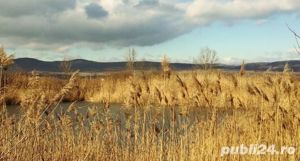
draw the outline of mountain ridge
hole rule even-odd
[[[35,70],[42,72],[61,72],[60,65],[62,61],[44,61],[33,58],[18,58],[13,61],[16,62],[12,66],[12,70],[17,71],[23,71],[27,72]],[[73,70],[79,70],[82,72],[96,72],[117,71],[126,70],[126,62],[99,62],[90,60],[80,59],[73,59],[75,60],[70,60],[71,64]],[[245,64],[246,70],[257,71],[264,71],[271,68],[271,71],[282,71],[286,63],[289,63],[290,67],[296,72],[300,72],[300,60],[289,60],[285,61],[265,62],[261,62],[249,63]],[[148,61],[136,61],[136,69],[160,69],[160,62]],[[188,70],[195,69],[196,65],[189,63],[170,63],[171,68],[174,70]],[[219,69],[228,70],[239,70],[240,66],[236,65],[216,64],[215,68]]]

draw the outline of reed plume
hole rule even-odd
[[[79,71],[77,71],[73,73],[70,78],[68,82],[60,91],[60,92],[55,95],[51,102],[55,102],[58,101],[68,94],[75,85],[76,81],[76,80],[78,77]]]
[[[292,70],[289,65],[288,62],[287,62],[284,67],[283,69],[283,73],[287,73],[292,72]]]
[[[161,65],[164,76],[164,78],[168,78],[169,80],[171,73],[171,69],[169,60],[165,54],[163,58],[162,57]]]
[[[13,55],[8,55],[5,51],[3,47],[0,47],[0,67],[5,69],[7,67],[10,65],[12,65],[14,63],[13,59]]]
[[[245,62],[243,61],[240,67],[240,71],[239,72],[240,76],[246,75],[244,74],[246,73],[245,66]]]

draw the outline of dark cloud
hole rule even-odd
[[[50,47],[54,44],[61,44],[61,46],[66,45],[84,42],[95,44],[106,44],[114,46],[128,46],[133,45],[144,46],[157,44],[176,37],[191,30],[192,27],[183,22],[174,21],[175,18],[170,17],[157,19],[157,17],[148,18],[144,17],[144,19],[127,21],[125,20],[121,20],[117,23],[113,22],[105,22],[97,23],[93,21],[85,20],[81,20],[77,17],[69,18],[71,17],[56,20],[56,22],[49,21],[41,17],[25,17],[19,19],[16,23],[13,19],[7,20],[0,20],[0,24],[5,24],[4,28],[0,28],[0,36],[4,40],[9,38],[17,44],[32,42],[46,44]]]
[[[86,44],[86,47],[94,48],[98,46],[105,45],[120,47],[124,47],[133,45],[144,46],[157,44],[176,37],[192,30],[192,25],[184,20],[184,11],[180,11],[175,8],[161,5],[158,5],[149,9],[135,7],[121,6],[114,12],[112,17],[102,6],[95,3],[91,3],[83,8],[86,13],[76,10],[71,10],[68,12],[61,12],[54,17],[40,14],[16,17],[0,16],[0,43],[7,44],[7,42],[11,44],[26,46],[36,49],[57,48],[68,45],[69,46],[75,44]],[[90,19],[92,18],[102,18],[106,17],[105,21],[96,21]]]
[[[89,4],[89,5],[85,7],[85,11],[88,17],[91,18],[102,18],[107,16],[108,14],[108,13],[106,10],[105,11],[103,7],[95,3],[93,3]]]
[[[70,9],[74,8],[76,4],[76,0],[0,0],[0,15],[3,16],[14,17],[30,15],[49,15],[64,11],[68,9]]]
[[[154,6],[159,4],[158,0],[140,0],[139,4],[137,5],[140,6]]]

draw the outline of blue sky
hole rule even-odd
[[[238,64],[244,60],[247,62],[289,60],[300,59],[300,55],[295,52],[294,47],[296,42],[294,37],[285,24],[300,32],[300,4],[295,0],[202,0],[89,0],[85,1],[81,0],[20,0],[22,1],[13,0],[8,2],[0,1],[0,43],[17,57],[31,57],[49,61],[60,60],[66,57],[74,60],[79,58],[98,61],[123,61],[129,48],[136,48],[139,60],[159,61],[162,56],[166,55],[174,62],[192,62],[193,58],[198,56],[202,48],[208,47],[217,51],[220,63],[233,64]]]

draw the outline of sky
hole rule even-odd
[[[10,54],[14,54],[15,58],[29,57],[47,61],[61,60],[65,58],[72,59],[84,59],[102,62],[113,61],[124,61],[126,54],[131,47],[137,51],[137,60],[143,60],[158,61],[166,54],[172,62],[191,63],[195,58],[199,57],[201,49],[208,47],[217,51],[219,63],[230,64],[239,64],[244,60],[248,62],[259,62],[289,60],[300,60],[300,55],[295,52],[296,41],[292,33],[288,30],[287,25],[300,34],[300,0],[8,0],[0,0],[0,43]]]

